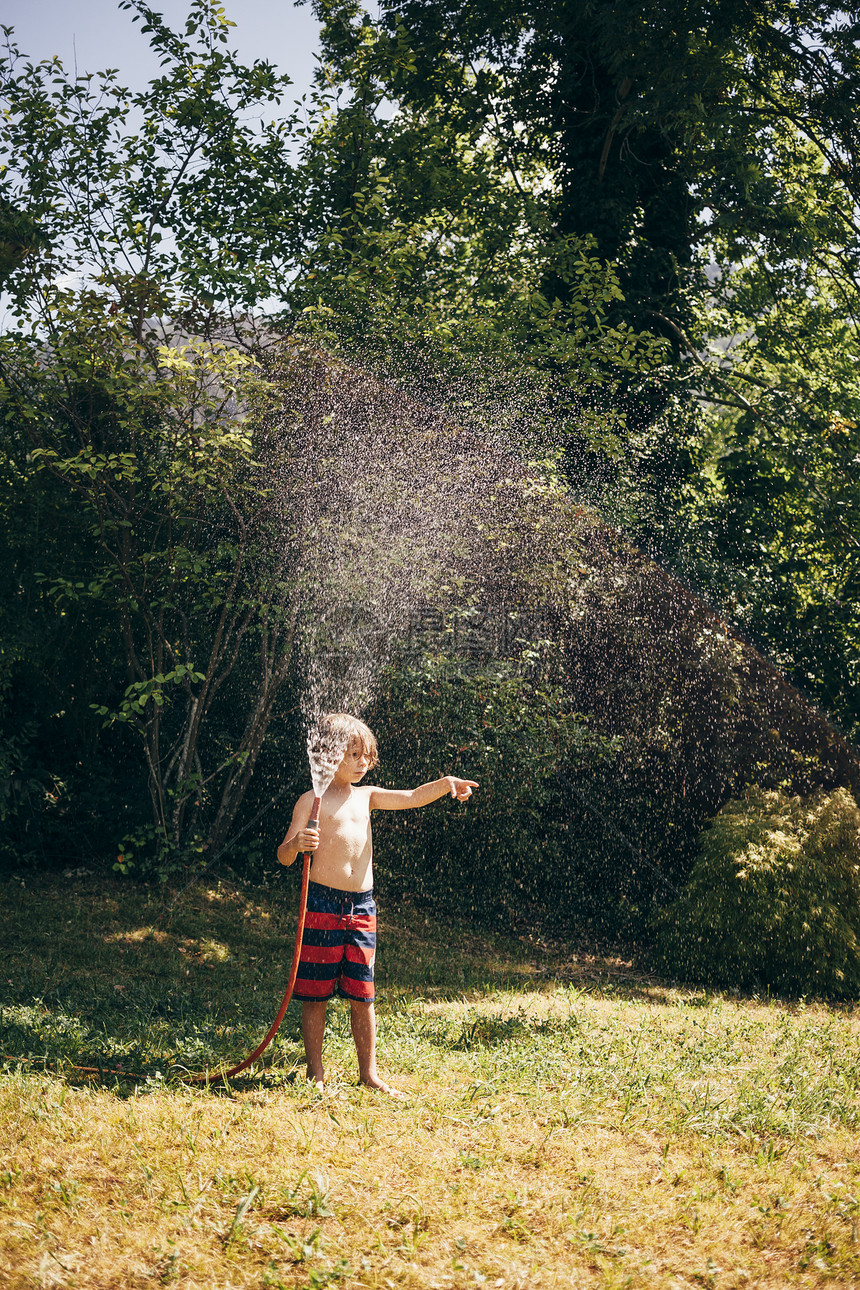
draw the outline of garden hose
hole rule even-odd
[[[277,1014],[266,1035],[256,1049],[240,1063],[226,1071],[205,1072],[195,1076],[186,1077],[189,1082],[197,1084],[203,1083],[212,1084],[231,1078],[243,1071],[259,1058],[274,1038],[281,1024],[291,999],[298,971],[306,911],[310,866],[312,857],[310,853],[305,853],[303,859],[303,868],[298,913],[298,922],[293,957],[289,979]],[[319,825],[320,796],[315,796],[307,827],[317,829]]]
[[[278,1012],[266,1035],[256,1049],[240,1063],[227,1070],[207,1071],[197,1075],[188,1075],[184,1077],[185,1082],[196,1084],[214,1084],[233,1077],[243,1071],[259,1058],[274,1038],[282,1022],[291,999],[298,970],[306,911],[310,866],[312,858],[311,853],[304,853],[298,913],[298,920],[294,950],[289,979]],[[86,1074],[93,1074],[102,1077],[108,1074],[119,1075],[127,1078],[144,1079],[143,1075],[120,1068],[82,1066],[72,1063],[67,1063],[70,1069]],[[315,795],[307,828],[318,828],[319,821],[320,797]],[[2,1060],[26,1063],[37,1059],[3,1055]]]
[[[206,1071],[200,1074],[184,1076],[185,1082],[196,1084],[214,1084],[233,1077],[246,1069],[258,1059],[274,1038],[282,1022],[291,999],[298,971],[306,912],[310,866],[312,858],[310,852],[303,855],[303,865],[298,914],[298,920],[294,950],[289,979],[277,1015],[262,1041],[253,1052],[242,1061],[228,1070]],[[146,1076],[120,1068],[78,1066],[73,1063],[67,1063],[70,1069],[86,1074],[94,1074],[102,1077],[107,1074],[120,1075],[127,1078],[142,1079]],[[317,829],[319,825],[320,796],[314,796],[311,814],[307,827]],[[3,1055],[2,1060],[27,1063],[38,1059]]]

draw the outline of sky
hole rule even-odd
[[[14,28],[16,41],[22,53],[35,62],[58,53],[68,70],[77,66],[79,72],[95,72],[111,66],[120,69],[120,80],[133,90],[143,88],[150,77],[158,73],[158,64],[131,13],[119,9],[118,0],[3,0],[1,22]],[[230,39],[244,63],[266,58],[291,77],[298,97],[309,89],[315,65],[313,56],[317,46],[318,25],[308,5],[297,7],[289,0],[223,0],[227,17],[236,23]],[[162,13],[171,25],[180,29],[188,10],[188,0],[151,0],[151,7]]]

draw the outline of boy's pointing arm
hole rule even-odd
[[[471,781],[448,775],[422,785],[412,790],[391,790],[379,788],[371,788],[369,809],[395,810],[410,809],[424,806],[448,794],[457,800],[464,801],[471,796],[473,788],[479,787],[476,781]]]

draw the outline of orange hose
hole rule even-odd
[[[187,1082],[197,1084],[203,1083],[214,1084],[234,1076],[249,1067],[268,1047],[279,1028],[291,999],[298,970],[306,910],[311,854],[304,854],[303,867],[296,938],[289,980],[277,1014],[269,1030],[257,1048],[243,1061],[226,1071],[206,1072],[196,1075],[184,1077]],[[86,1074],[102,1075],[111,1074],[136,1079],[146,1079],[144,1075],[118,1068],[80,1066],[69,1062],[70,1069]],[[3,1055],[2,1060],[21,1062],[31,1062],[33,1058]]]
[[[277,1015],[265,1036],[256,1049],[240,1063],[225,1071],[209,1072],[185,1077],[187,1082],[213,1084],[233,1077],[246,1069],[258,1059],[274,1038],[282,1022],[291,999],[298,971],[306,912],[310,866],[312,858],[310,852],[303,855],[303,865],[296,937],[289,979]],[[78,1066],[70,1063],[71,1068],[84,1073],[125,1075],[129,1077],[143,1079],[142,1075],[121,1069]],[[315,796],[308,827],[318,828],[320,797]],[[34,1059],[4,1056],[2,1060],[29,1061]]]
[[[289,980],[277,1014],[266,1035],[256,1049],[241,1062],[227,1071],[205,1072],[199,1075],[187,1077],[190,1083],[214,1083],[231,1078],[246,1069],[262,1054],[272,1041],[279,1028],[291,999],[298,971],[306,912],[311,854],[304,853],[302,879],[299,903],[297,932]],[[320,797],[315,795],[308,827],[318,828]]]

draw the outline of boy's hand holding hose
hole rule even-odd
[[[316,799],[312,816],[306,825],[284,839],[277,851],[277,856],[279,863],[288,866],[292,865],[299,854],[312,855],[320,845],[320,837],[318,821],[318,799]]]

